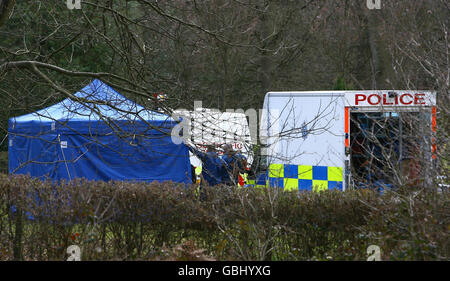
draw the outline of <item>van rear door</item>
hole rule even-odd
[[[297,168],[285,165],[304,166],[297,169],[300,171],[305,170],[308,179],[320,181],[323,185],[327,181],[339,181],[343,189],[342,173],[345,161],[345,133],[344,129],[345,121],[343,93],[337,92],[269,92],[266,96],[263,109],[261,133],[267,137],[261,141],[267,144],[267,162],[270,178],[270,167],[276,167],[286,169],[293,170]],[[292,172],[284,171],[277,175],[285,177]],[[337,171],[339,175],[333,176],[333,171]],[[300,180],[302,172],[298,172]]]

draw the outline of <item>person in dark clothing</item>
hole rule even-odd
[[[224,163],[225,172],[223,174],[223,178],[222,180],[224,184],[232,185],[236,185],[239,181],[239,173],[245,173],[246,171],[247,162],[245,156],[233,150],[231,144],[227,144],[223,147],[224,153],[222,159]]]
[[[191,176],[192,184],[195,184],[197,180],[197,176],[195,172],[195,168],[197,168],[191,164]]]
[[[197,149],[190,147],[190,151],[201,160],[202,164],[202,178],[206,181],[208,185],[212,186],[217,185],[222,183],[222,178],[221,171],[223,166],[222,161],[219,157],[214,147],[215,146],[208,146],[206,153],[202,152]]]

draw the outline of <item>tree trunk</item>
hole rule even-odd
[[[14,260],[18,261],[23,260],[22,245],[23,228],[22,211],[20,208],[17,208],[16,220],[15,225],[15,232],[13,248],[13,252]]]
[[[0,0],[0,27],[5,23],[10,14],[15,2],[15,0]]]
[[[370,49],[371,57],[372,79],[372,89],[378,89],[379,81],[381,75],[380,66],[380,62],[379,55],[377,47],[376,30],[376,25],[373,13],[374,11],[366,9],[365,14],[367,21],[367,25],[368,41]]]

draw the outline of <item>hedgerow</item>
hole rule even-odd
[[[433,188],[410,191],[406,189],[381,193],[367,190],[308,192],[285,192],[279,189],[241,188],[225,186],[207,187],[187,186],[169,182],[161,183],[87,181],[82,179],[56,183],[37,179],[22,175],[0,175],[0,260],[65,260],[68,256],[66,250],[71,244],[81,247],[81,260],[367,260],[367,246],[374,245],[380,246],[382,260],[449,260],[449,196],[446,190],[437,191]]]

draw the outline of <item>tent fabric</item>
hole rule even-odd
[[[86,86],[81,90],[72,95],[79,101],[68,98],[56,104],[38,111],[18,117],[14,117],[9,120],[9,128],[14,130],[16,126],[21,126],[21,132],[37,132],[48,131],[57,127],[60,129],[79,129],[83,132],[94,130],[100,127],[110,128],[107,123],[123,123],[134,124],[134,126],[141,126],[148,127],[149,123],[168,124],[169,126],[175,121],[170,117],[164,114],[146,110],[141,106],[127,99],[112,88],[96,78],[92,83]],[[80,122],[79,126],[69,126],[75,122]],[[94,122],[104,120],[109,122]]]
[[[171,140],[170,131],[176,123],[173,119],[166,115],[146,110],[141,106],[125,98],[108,85],[97,79],[73,95],[73,99],[68,98],[54,105],[32,113],[9,119],[9,173],[28,174],[35,177],[48,177],[55,180],[71,179],[81,177],[93,180],[106,180],[171,181],[191,184],[191,170],[188,147],[183,143],[177,145]]]

